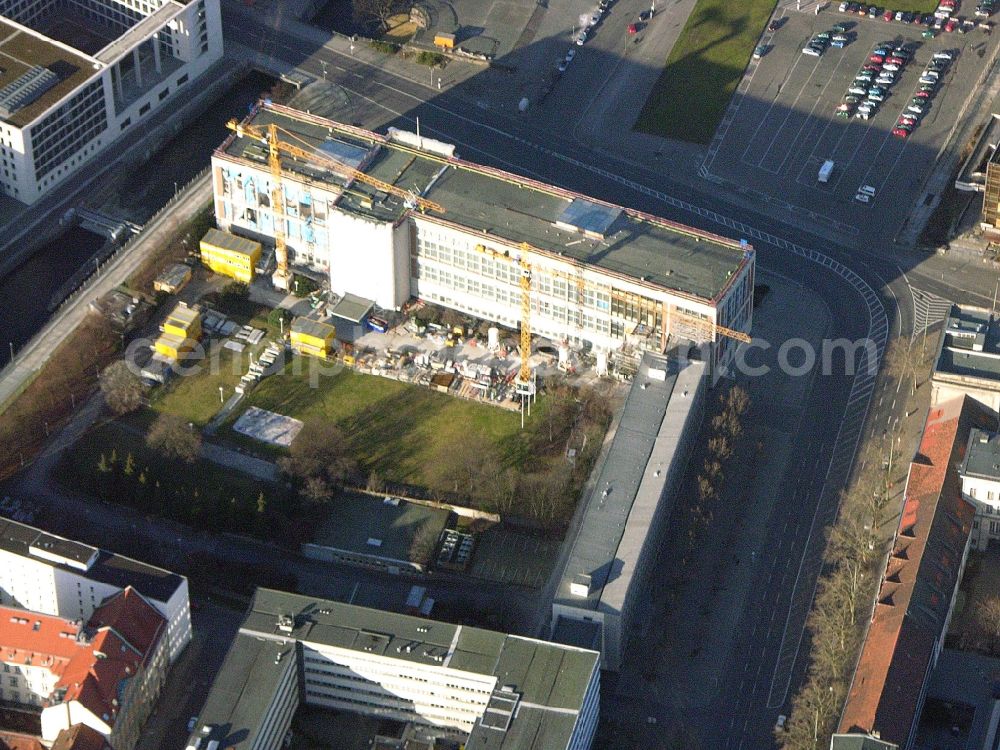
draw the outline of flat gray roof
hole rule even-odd
[[[687,395],[704,376],[704,363],[690,362],[682,367],[675,359],[646,353],[633,381],[609,450],[602,464],[575,541],[568,557],[555,597],[556,604],[583,609],[621,611],[641,552],[647,541],[650,526],[656,513],[670,512],[668,508],[659,508],[665,483],[669,477],[679,436],[686,426],[686,416],[695,397]],[[587,597],[571,594],[571,586],[587,576],[591,579]],[[683,396],[674,393],[681,377]],[[666,374],[663,378],[650,376],[650,372]],[[668,410],[675,412],[667,421]]]
[[[353,294],[347,293],[336,303],[330,311],[330,315],[355,323],[361,323],[374,307],[375,302]]]
[[[94,60],[55,42],[39,33],[0,17],[0,88],[7,86],[39,66],[50,70],[58,76],[59,80],[39,96],[2,119],[16,128],[24,128],[47,109],[96,74]]]
[[[945,323],[940,342],[940,348],[935,368],[935,376],[948,375],[966,378],[977,378],[994,381],[1000,386],[1000,319],[988,309],[954,305]]]
[[[525,177],[423,151],[388,140],[379,135],[279,106],[265,104],[254,111],[246,120],[260,127],[274,122],[296,138],[296,145],[311,144],[314,149],[329,150],[323,144],[333,140],[368,148],[368,157],[358,165],[365,173],[381,181],[422,196],[444,207],[444,214],[429,211],[422,215],[425,219],[454,224],[512,244],[529,243],[534,249],[621,275],[634,282],[678,292],[705,300],[715,299],[746,260],[746,249],[737,242],[530,180]],[[406,200],[355,180],[339,200],[340,209],[394,222],[409,211]],[[217,152],[262,166],[267,162],[261,146],[256,140],[230,136]],[[336,173],[286,157],[282,168],[330,186],[343,184]],[[580,229],[568,228],[566,224],[579,225]]]
[[[144,596],[162,602],[167,602],[184,580],[182,576],[154,566],[98,548],[51,534],[19,522],[0,517],[0,549],[58,568],[95,581],[121,588],[131,585]],[[98,555],[95,561],[86,571],[39,557],[29,552],[32,547],[42,548],[83,565],[97,551]]]
[[[290,662],[296,661],[295,643],[284,644],[269,640],[263,640],[241,632],[237,634],[213,683],[205,703],[200,712],[194,736],[203,737],[200,747],[205,748],[209,740],[218,739],[220,750],[253,748],[263,727],[261,719],[281,688],[280,677]],[[202,727],[212,725],[212,734],[207,736],[201,733]]]
[[[260,730],[259,722],[272,698],[284,658],[276,661],[277,653],[289,649],[294,656],[294,641],[361,651],[440,668],[448,668],[497,677],[494,698],[508,685],[519,694],[519,709],[505,732],[477,723],[465,745],[470,750],[544,750],[566,746],[599,658],[599,653],[542,641],[266,589],[257,589],[249,610],[200,715],[199,729],[202,724],[225,725],[228,741],[220,749],[251,747]],[[293,617],[291,633],[278,629],[279,617]]]
[[[993,433],[977,428],[973,428],[970,433],[966,454],[960,469],[961,474],[975,477],[991,479],[1000,479],[1000,433]]]
[[[300,316],[293,319],[291,326],[291,331],[298,333],[302,333],[320,339],[324,339],[330,335],[335,335],[336,331],[335,328],[331,322],[319,321],[304,316]]]
[[[400,500],[398,504],[386,503],[382,498],[344,492],[338,495],[327,521],[317,530],[314,540],[315,544],[346,551],[404,561],[411,560],[410,550],[415,536],[425,526],[434,530],[435,538],[444,530],[450,511]]]

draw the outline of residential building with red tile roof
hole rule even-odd
[[[37,736],[29,734],[17,732],[11,732],[0,729],[0,750],[47,750]]]
[[[0,516],[0,606],[14,606],[67,619],[87,621],[99,605],[109,597],[131,585],[168,620],[167,633],[171,662],[175,661],[191,639],[191,627],[188,582],[185,577],[99,548],[52,534]]]
[[[78,723],[66,730],[61,731],[51,746],[50,750],[113,750],[106,737],[94,729],[82,723]]]
[[[873,734],[906,750],[912,743],[925,696],[927,680],[942,647],[970,545],[970,535],[975,509],[962,496],[958,471],[971,429],[995,418],[983,405],[963,395],[931,406],[918,450],[909,468],[901,515],[871,620],[840,723],[839,733]]]
[[[164,682],[168,661],[165,617],[133,588],[128,587],[109,597],[96,609],[86,627],[82,623],[20,609],[0,607],[0,657],[5,677],[0,698],[12,703],[40,709],[41,738],[47,745],[78,724],[86,725],[104,738],[116,750],[131,750]],[[95,743],[79,730],[77,740],[89,747]]]

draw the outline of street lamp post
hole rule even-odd
[[[14,346],[13,342],[9,342],[10,354],[10,358],[11,364],[14,360]]]
[[[220,399],[220,403],[224,403],[224,387],[220,385],[219,387]]]
[[[327,79],[327,63],[324,61],[320,61],[322,67],[322,71],[324,80],[325,82]]]

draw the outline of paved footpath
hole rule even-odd
[[[22,349],[12,364],[0,371],[0,416],[4,412],[16,396],[22,392],[59,347],[76,329],[90,312],[89,304],[124,282],[174,234],[183,223],[211,200],[211,176],[206,173],[152,219],[143,231],[121,251],[93,278],[64,304],[50,321]]]

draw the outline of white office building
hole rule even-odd
[[[167,640],[169,660],[174,662],[192,637],[188,584],[186,577],[88,545],[66,539],[11,520],[0,518],[0,606],[14,606],[71,620],[87,621],[104,600],[129,586],[137,590],[167,620]]]
[[[979,428],[972,428],[964,457],[959,470],[962,482],[962,496],[976,508],[972,534],[972,548],[984,549],[991,540],[1000,539],[1000,433],[987,431]]]
[[[233,750],[277,750],[288,729],[295,711],[300,704],[400,722],[429,748],[437,739],[461,743],[468,750],[586,750],[591,746],[598,719],[600,679],[599,655],[594,651],[259,588],[245,619],[210,692],[188,746],[198,749],[223,736]]]
[[[141,128],[154,110],[172,106],[195,90],[197,79],[222,56],[222,34],[219,0],[0,0],[0,188],[6,195],[31,205],[132,128]]]
[[[459,159],[453,146],[393,129],[384,136],[264,102],[244,120],[245,132],[229,137],[212,156],[215,214],[219,228],[273,245],[275,234],[274,194],[265,145],[246,131],[276,125],[279,140],[299,149],[299,156],[282,156],[285,235],[292,264],[328,273],[332,291],[360,296],[385,309],[396,309],[414,297],[516,328],[522,318],[522,278],[530,278],[530,322],[533,333],[611,352],[630,345],[636,350],[664,351],[674,342],[690,340],[708,345],[704,356],[714,383],[732,359],[737,342],[720,334],[716,326],[747,332],[752,324],[754,251],[746,242],[727,239],[516,175]],[[348,175],[331,160],[357,170]]]

